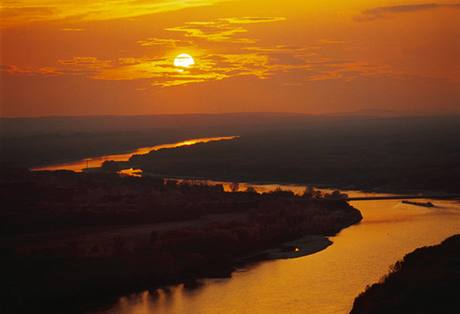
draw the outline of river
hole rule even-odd
[[[235,272],[231,279],[212,279],[204,280],[202,286],[194,289],[187,289],[182,285],[140,293],[122,297],[111,308],[91,313],[145,314],[149,313],[160,314],[181,313],[194,314],[239,313],[277,313],[308,313],[321,314],[348,313],[356,296],[368,285],[377,281],[389,271],[389,267],[406,254],[421,246],[437,244],[449,236],[460,232],[460,203],[455,201],[429,200],[437,206],[430,208],[404,204],[396,200],[379,200],[375,201],[356,201],[351,204],[359,209],[364,217],[361,223],[345,229],[337,235],[330,238],[334,243],[322,252],[300,258],[262,262],[245,269],[241,269]],[[363,193],[352,192],[351,196],[359,196]],[[279,186],[286,190],[292,186]]]
[[[406,254],[419,247],[436,244],[456,233],[460,233],[460,202],[443,200],[421,200],[434,202],[435,207],[429,208],[407,204],[402,204],[400,200],[371,200],[350,202],[363,213],[363,222],[345,229],[337,235],[329,238],[334,243],[323,251],[300,258],[260,262],[247,268],[236,271],[230,279],[204,279],[202,285],[193,289],[180,285],[124,296],[108,309],[93,311],[89,313],[120,314],[219,314],[223,313],[280,314],[310,313],[321,314],[348,313],[356,296],[368,285],[377,281],[389,271],[389,267]],[[142,148],[128,153],[105,156],[85,160],[33,169],[34,170],[49,170],[64,169],[80,171],[88,167],[88,162],[93,167],[100,166],[104,160],[126,160],[135,154],[145,154],[153,150],[178,147],[219,140],[230,140],[237,137],[219,137],[188,140],[181,142]],[[241,183],[237,185],[227,182],[205,181],[211,184],[223,184],[226,190],[244,190],[250,185],[260,193],[278,188],[301,193],[305,186],[272,184],[253,184]],[[344,191],[351,197],[388,196],[384,194]]]
[[[210,137],[189,139],[174,143],[163,144],[139,148],[134,150],[122,153],[99,156],[82,159],[74,161],[49,165],[40,167],[32,168],[31,171],[43,171],[66,170],[81,172],[89,168],[97,168],[102,166],[105,161],[128,161],[133,155],[144,155],[153,151],[157,151],[163,149],[169,149],[199,144],[202,143],[207,143],[216,141],[233,140],[238,138],[238,136],[222,136],[218,137]],[[126,174],[131,175],[137,172],[133,169],[126,169]]]

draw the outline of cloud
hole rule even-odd
[[[404,76],[404,73],[397,71],[392,67],[384,64],[377,64],[345,58],[338,58],[336,53],[331,56],[328,52],[331,45],[338,49],[347,49],[350,44],[342,40],[330,39],[320,39],[308,46],[302,46],[276,45],[268,47],[259,47],[255,46],[243,48],[245,50],[267,55],[269,58],[269,65],[266,77],[279,76],[283,77],[283,84],[287,86],[299,86],[307,82],[316,81],[320,81],[337,80],[349,82],[359,78],[368,77],[399,77]]]
[[[21,24],[25,21],[39,21],[51,19],[58,14],[58,10],[54,7],[46,6],[28,6],[24,7],[20,6],[15,6],[19,4],[19,3],[12,2],[14,6],[8,6],[8,4],[0,6],[0,26],[3,27],[12,25]]]
[[[2,65],[1,72],[5,72],[11,75],[20,76],[50,76],[75,75],[90,76],[104,69],[107,69],[113,66],[112,60],[101,60],[95,57],[74,57],[70,59],[58,60],[55,65],[29,66],[7,65]]]
[[[100,69],[107,68],[111,67],[113,61],[109,60],[103,60],[96,58],[98,57],[93,57],[89,56],[91,57],[73,57],[72,59],[58,60],[58,63],[65,66],[69,66],[81,68],[91,70],[95,70]]]
[[[70,0],[18,0],[14,1],[4,1],[0,9],[0,27],[10,27],[35,22],[50,20],[68,19],[79,20],[105,20],[125,18],[130,18],[145,15],[164,12],[181,10],[181,9],[214,5],[229,0],[190,0],[186,1],[168,0],[146,1],[148,0],[82,0],[78,1]]]
[[[95,57],[74,57],[70,59],[57,60],[56,64],[51,66],[50,65],[36,66],[35,67],[29,66],[7,65],[1,65],[1,72],[5,72],[11,75],[20,76],[47,76],[76,75],[91,76],[105,69],[111,68],[113,65],[113,60],[102,60]]]
[[[210,41],[218,42],[222,41],[233,42],[253,42],[245,38],[233,38],[237,34],[245,33],[248,31],[242,27],[236,27],[228,23],[220,21],[215,21],[213,22],[191,22],[187,23],[183,26],[172,27],[165,29],[169,31],[180,32],[184,32],[186,37],[196,38],[203,39]]]
[[[358,78],[367,77],[386,77],[403,76],[404,74],[400,72],[397,72],[389,66],[369,63],[360,61],[348,62],[334,62],[332,59],[330,62],[326,62],[321,65],[319,64],[306,74],[306,81],[344,80],[348,82]]]
[[[246,43],[253,43],[257,40],[241,37],[236,37],[236,35],[249,32],[243,25],[247,24],[264,23],[276,22],[285,20],[285,17],[232,17],[230,18],[224,18],[208,21],[200,21],[188,22],[181,26],[167,28],[166,30],[176,32],[184,32],[186,37],[204,39],[208,41],[219,42]]]
[[[175,86],[182,86],[229,79],[243,76],[263,80],[282,77],[283,85],[297,86],[309,81],[318,81],[335,80],[350,81],[360,77],[372,77],[400,75],[386,65],[370,64],[357,60],[349,60],[338,57],[336,51],[330,56],[330,45],[338,49],[344,49],[348,46],[346,42],[333,39],[323,39],[312,42],[310,46],[298,46],[278,44],[264,45],[239,45],[235,46],[227,45],[225,51],[196,50],[192,49],[188,50],[195,58],[196,64],[189,68],[178,68],[173,66],[174,56],[138,56],[116,57],[112,59],[103,59],[92,56],[77,56],[72,58],[58,60],[54,66],[30,69],[9,68],[8,73],[16,75],[81,75],[93,80],[116,81],[133,81],[138,80],[151,86],[165,88]],[[175,39],[155,38],[149,38],[138,42],[144,46],[171,46],[181,45],[187,41]],[[215,21],[190,22],[189,25],[204,27],[201,32],[222,30],[221,24],[227,26],[227,21],[219,20],[215,29]],[[225,35],[214,33],[214,40],[219,40]],[[228,37],[230,41],[238,38]]]
[[[11,75],[22,76],[34,76],[38,75],[43,76],[53,76],[62,75],[63,73],[55,67],[44,66],[40,67],[22,67],[15,65],[1,65],[0,68],[0,72],[5,72]]]
[[[235,17],[231,18],[226,18],[220,19],[227,22],[231,24],[246,24],[263,23],[283,21],[287,19],[284,17]]]
[[[43,6],[28,6],[24,7],[18,6],[11,6],[5,5],[0,8],[0,17],[3,19],[7,19],[13,17],[17,17],[20,15],[30,18],[45,18],[53,15],[57,13],[57,9],[55,7]],[[15,2],[13,4],[15,5],[20,4]]]
[[[456,4],[446,4],[428,3],[423,4],[416,4],[406,5],[388,6],[378,7],[366,10],[362,12],[359,16],[355,17],[355,21],[370,21],[374,20],[388,17],[396,14],[409,13],[414,12],[431,10],[445,8],[460,9],[460,3]]]
[[[158,58],[154,59],[142,58],[137,59],[133,58],[127,62],[123,62],[116,66],[102,70],[91,77],[98,80],[127,80],[150,79],[153,86],[157,86],[166,87],[221,80],[232,77],[245,75],[258,77],[263,79],[267,77],[269,72],[268,57],[252,53],[248,54],[214,54],[206,56],[197,60],[195,66],[187,69],[180,69],[173,66],[173,60],[168,58]]]
[[[82,32],[86,30],[83,28],[75,28],[67,27],[65,28],[61,28],[60,31],[69,32]]]
[[[139,40],[137,43],[142,46],[147,47],[159,46],[168,47],[177,47],[181,46],[182,47],[187,46],[191,46],[193,42],[183,40],[175,39],[167,38],[169,39],[161,38],[157,38],[151,37],[153,38],[148,38],[143,40]]]

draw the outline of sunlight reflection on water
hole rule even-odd
[[[106,155],[78,160],[73,162],[56,164],[42,167],[37,167],[30,170],[35,171],[44,171],[65,170],[69,170],[77,172],[81,172],[85,169],[90,168],[97,168],[102,166],[105,161],[128,161],[133,155],[144,155],[156,150],[169,149],[193,145],[201,143],[207,143],[216,141],[231,140],[237,139],[239,136],[223,136],[221,137],[212,137],[191,139],[169,144],[163,144],[152,146],[139,148],[135,150],[126,153]]]
[[[460,232],[460,203],[452,201],[431,200],[437,207],[431,208],[402,204],[397,200],[373,200],[371,201],[356,201],[351,204],[360,210],[365,218],[361,223],[348,228],[331,238],[334,243],[325,250],[315,254],[294,259],[285,260],[265,261],[234,273],[231,279],[205,280],[202,286],[194,289],[187,289],[182,285],[124,297],[109,309],[98,313],[144,314],[151,313],[201,313],[205,314],[218,313],[311,313],[319,314],[348,313],[354,299],[367,285],[375,282],[388,272],[389,266],[417,247],[436,244],[453,234]],[[356,192],[355,196],[362,195]],[[281,188],[287,189],[288,185]]]

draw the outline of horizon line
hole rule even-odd
[[[390,116],[394,117],[423,116],[435,116],[460,115],[460,112],[452,111],[444,111],[440,112],[428,111],[406,111],[390,110],[368,109],[362,109],[364,110],[350,111],[342,111],[326,113],[310,113],[300,112],[278,111],[247,111],[225,112],[198,112],[176,113],[163,113],[129,114],[87,114],[65,115],[53,115],[7,116],[0,115],[0,119],[38,119],[81,118],[118,118],[157,117],[165,117],[204,116],[220,116],[243,115],[277,115],[315,117],[338,116],[351,116],[355,115],[381,117],[386,117]]]

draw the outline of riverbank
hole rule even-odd
[[[133,156],[123,167],[142,169],[145,173],[154,173],[168,176],[183,176],[207,178],[226,181],[268,182],[272,181],[329,184],[340,187],[346,186],[355,189],[382,191],[419,191],[428,190],[458,193],[458,167],[455,166],[459,151],[451,146],[456,137],[450,129],[445,136],[435,132],[427,136],[414,136],[414,132],[409,132],[407,125],[398,130],[398,137],[394,133],[394,129],[384,131],[375,125],[362,134],[363,129],[336,130],[326,129],[309,132],[304,129],[290,130],[273,130],[257,134],[244,134],[236,141],[224,141],[192,146],[185,148],[160,151],[141,156]]]
[[[419,247],[437,244],[460,230],[460,204],[454,201],[436,201],[437,208],[432,209],[414,206],[407,206],[396,200],[379,200],[354,202],[350,204],[359,209],[364,219],[359,223],[343,230],[335,236],[329,237],[334,243],[325,250],[303,258],[281,259],[260,262],[243,267],[232,273],[232,278],[199,280],[197,285],[175,285],[162,289],[146,290],[136,294],[126,294],[105,310],[90,312],[94,314],[128,314],[145,312],[170,314],[191,312],[205,314],[226,313],[230,307],[236,313],[318,314],[347,313],[351,310],[354,299],[370,284],[376,282],[388,272],[389,267],[403,256]]]
[[[197,178],[186,176],[173,176],[145,173],[141,172],[143,176],[162,177],[180,182],[199,183],[214,185],[223,185],[226,191],[231,191],[234,187],[236,182],[238,191],[245,191],[250,187],[260,193],[266,192],[270,190],[274,190],[278,188],[283,190],[290,191],[298,195],[302,195],[307,187],[312,187],[324,193],[330,193],[336,190],[348,195],[347,200],[351,201],[360,200],[411,199],[429,199],[427,198],[450,200],[460,199],[460,194],[456,193],[442,192],[434,192],[430,190],[408,189],[386,188],[374,188],[362,186],[360,187],[352,185],[339,185],[328,183],[303,182],[265,181],[239,181],[238,178],[227,180],[217,177],[203,177]]]
[[[460,235],[458,234],[447,239],[438,245],[420,248],[406,255],[403,259],[392,266],[390,273],[379,282],[370,286],[355,299],[351,314],[381,314],[404,313],[432,314],[439,313],[453,313],[459,310],[460,304],[458,297],[458,284],[460,280]]]
[[[231,276],[242,257],[278,247],[284,243],[298,239],[305,235],[332,235],[362,219],[360,212],[344,201],[316,196],[298,196],[286,191],[274,191],[262,194],[251,192],[223,192],[223,187],[173,183],[157,178],[137,178],[98,173],[88,173],[58,172],[23,172],[2,178],[1,191],[5,205],[0,226],[1,232],[12,240],[2,242],[0,258],[8,271],[2,274],[9,302],[3,305],[7,312],[62,312],[62,307],[78,313],[84,307],[93,307],[95,298],[99,301],[142,290],[182,282],[192,282],[199,278]],[[171,228],[151,228],[150,232],[137,232],[137,225],[144,231],[147,224],[194,221],[199,223],[187,223]],[[305,241],[301,251],[315,252],[319,247],[309,247]],[[200,223],[208,215],[225,218]],[[77,236],[61,237],[64,231]],[[42,234],[44,241],[40,242],[40,237],[25,235]],[[115,226],[126,225],[121,233]],[[14,237],[20,237],[22,242],[15,242]]]
[[[30,170],[34,171],[45,171],[68,170],[79,172],[91,169],[96,169],[102,167],[105,162],[127,162],[132,156],[149,154],[150,152],[165,149],[170,149],[217,141],[233,140],[238,138],[238,136],[220,136],[216,137],[208,137],[187,139],[173,143],[165,144],[158,144],[153,146],[141,147],[133,150],[129,150],[115,154],[94,156],[89,157],[74,161],[64,162],[39,167],[35,167]]]
[[[307,235],[292,241],[285,242],[281,246],[267,250],[263,251],[256,255],[261,260],[288,259],[293,258],[297,258],[313,254],[322,251],[334,243],[324,236]]]

